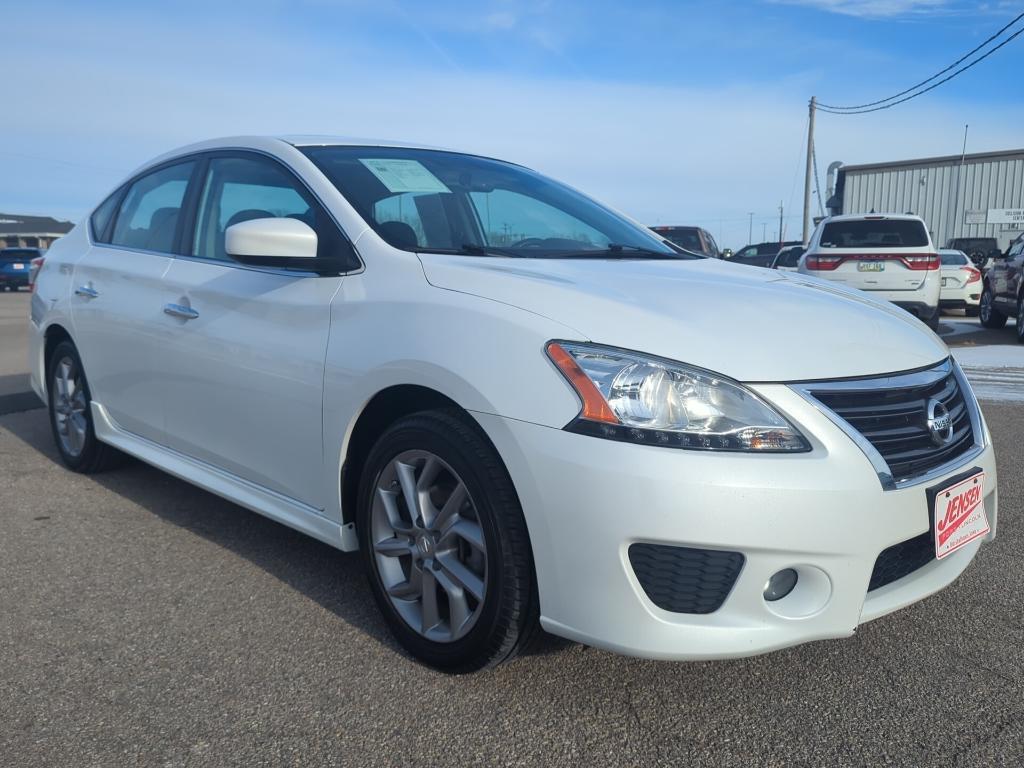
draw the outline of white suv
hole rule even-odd
[[[871,293],[875,298],[889,301],[909,311],[934,330],[938,328],[941,282],[940,259],[923,220],[918,216],[893,214],[837,215],[824,219],[815,230],[799,267],[801,273],[831,280]]]
[[[311,139],[235,138],[188,146],[141,167],[47,254],[31,301],[32,386],[47,401],[56,448],[70,470],[89,473],[112,467],[122,451],[361,558],[375,599],[399,641],[416,657],[444,669],[473,670],[500,662],[527,645],[538,628],[589,644],[650,658],[701,659],[746,656],[817,639],[849,637],[859,624],[919,600],[956,580],[997,527],[996,463],[988,431],[970,386],[943,343],[900,309],[799,275],[752,269],[677,250],[645,228],[575,191],[521,166],[472,155],[416,147]],[[936,613],[937,631],[959,632],[959,612]],[[84,497],[79,514],[95,514]]]

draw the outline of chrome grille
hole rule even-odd
[[[899,484],[925,477],[973,451],[980,443],[980,423],[971,393],[964,392],[960,376],[947,361],[936,367],[925,371],[867,380],[811,383],[800,386],[801,390],[826,407],[850,431],[857,434],[877,453],[892,483]],[[929,403],[934,400],[943,405],[952,422],[952,435],[944,442],[936,442],[928,425]]]

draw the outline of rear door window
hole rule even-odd
[[[940,256],[942,266],[957,266],[966,265],[968,262],[967,257],[961,254],[953,253],[942,253]]]
[[[803,248],[789,248],[782,251],[778,257],[777,266],[794,268],[798,266],[799,260],[803,253]]]
[[[924,247],[929,244],[928,235],[922,222],[914,220],[888,219],[856,220],[830,222],[825,224],[820,241],[820,247],[827,248],[885,249],[899,248]]]
[[[169,166],[146,175],[137,180],[130,186],[118,212],[110,244],[129,248],[170,254],[174,252],[182,205],[195,162],[191,161]]]

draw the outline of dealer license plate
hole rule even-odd
[[[885,266],[884,262],[878,261],[858,262],[858,271],[863,272],[879,272],[884,271]]]
[[[13,269],[18,270],[23,270],[25,267],[23,263],[14,263],[13,265]]]
[[[985,473],[981,472],[937,492],[934,497],[933,508],[935,552],[937,559],[942,559],[975,539],[988,533],[990,528],[984,506],[984,485]]]

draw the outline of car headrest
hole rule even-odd
[[[414,229],[408,223],[397,221],[388,221],[380,224],[379,227],[381,236],[390,244],[399,248],[414,248],[418,246],[418,240]]]

